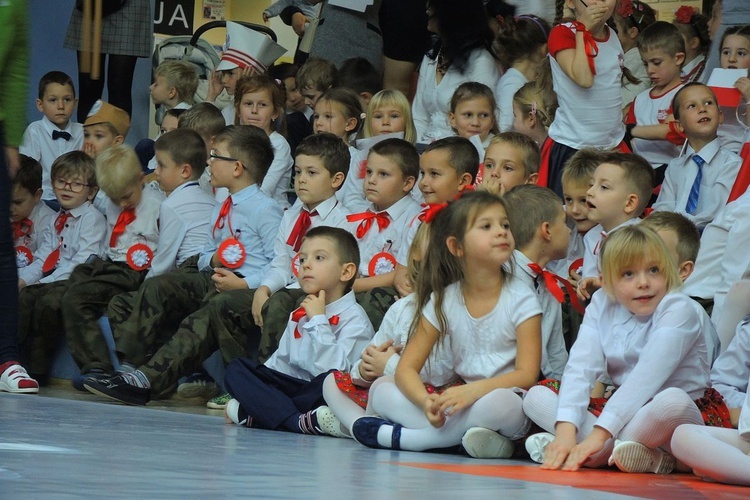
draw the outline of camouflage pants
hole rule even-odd
[[[209,273],[177,272],[147,280],[137,294],[130,318],[118,324],[122,316],[122,306],[128,299],[127,295],[111,302],[110,311],[117,349],[124,354],[123,360],[137,365],[150,381],[152,395],[157,396],[165,392],[182,376],[194,370],[218,348],[221,352],[223,360],[227,363],[240,356],[248,356],[248,344],[256,332],[253,327],[251,311],[254,290],[242,289],[219,293],[215,291]],[[135,353],[140,359],[130,358],[128,353]],[[155,351],[153,356],[146,361],[149,351]],[[144,339],[151,343],[149,347],[144,347]],[[139,317],[134,313],[137,308],[140,312]]]
[[[110,373],[113,369],[108,348],[101,332],[99,320],[107,311],[107,307],[111,299],[118,294],[138,290],[148,271],[134,271],[127,264],[102,260],[97,260],[93,262],[77,266],[69,278],[67,289],[61,300],[63,322],[69,347],[73,358],[84,374],[95,368]]]
[[[265,304],[262,311],[264,326],[258,353],[258,359],[264,361],[275,351],[286,328],[290,315],[301,303],[306,296],[305,292],[300,289],[284,288],[274,293]],[[386,311],[395,302],[396,290],[390,287],[374,289],[356,294],[357,302],[363,307],[375,330],[379,328]]]
[[[44,284],[36,284],[25,287],[19,293],[19,344],[21,348],[21,360],[30,373],[44,379],[49,371],[55,352],[63,335],[63,324],[60,305],[61,299],[67,288],[67,280]]]

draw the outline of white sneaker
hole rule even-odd
[[[462,444],[468,455],[474,458],[492,458],[499,459],[512,457],[515,447],[513,441],[501,435],[497,432],[483,427],[472,427],[462,436]]]
[[[634,441],[623,441],[615,446],[613,450],[611,459],[616,466],[623,472],[639,473],[647,473],[666,474],[672,472],[676,464],[676,459],[671,455],[657,448],[653,449],[649,448],[642,444]]]
[[[535,462],[540,464],[544,462],[544,454],[547,445],[554,440],[555,436],[551,433],[543,432],[529,436],[526,440],[525,447],[531,459]]]
[[[351,438],[353,437],[346,432],[344,427],[338,418],[333,413],[327,405],[316,408],[315,413],[319,428],[326,434],[338,438]]]
[[[0,391],[12,393],[39,393],[39,385],[37,381],[29,376],[25,369],[14,361],[10,361],[2,365],[0,368],[5,368],[0,375]]]
[[[225,409],[225,414],[228,419],[233,423],[241,426],[252,427],[252,418],[247,416],[242,413],[239,402],[235,399],[232,399],[227,402]]]

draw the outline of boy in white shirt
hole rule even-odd
[[[250,328],[256,325],[262,328],[262,336],[258,351],[259,358],[264,361],[274,352],[283,333],[289,314],[306,295],[297,280],[298,263],[295,258],[299,251],[303,238],[309,229],[320,226],[326,226],[346,228],[348,211],[337,199],[335,194],[341,187],[349,169],[349,153],[346,144],[333,134],[324,133],[307,136],[299,145],[296,154],[294,184],[298,201],[285,212],[276,239],[274,257],[269,270],[261,280],[261,284],[255,292],[252,303],[252,322],[249,315],[243,315],[248,322],[245,327]]]
[[[522,185],[514,188],[504,196],[516,248],[513,253],[514,275],[518,277],[534,291],[542,308],[542,356],[541,371],[544,377],[556,379],[561,378],[567,359],[562,327],[562,316],[561,303],[565,301],[564,292],[574,295],[572,287],[564,279],[545,269],[550,261],[563,258],[566,254],[571,231],[566,222],[566,215],[560,203],[559,197],[550,189],[534,185]]]
[[[618,228],[639,223],[639,217],[645,210],[654,186],[654,173],[650,164],[637,154],[613,153],[602,153],[599,166],[595,170],[591,186],[587,193],[587,201],[589,206],[588,219],[599,224],[588,232],[584,238],[584,257],[581,278],[578,284],[578,295],[581,300],[589,299],[596,289],[602,288],[599,266],[599,252],[601,245],[608,234]]]
[[[63,329],[60,307],[60,301],[68,285],[68,280],[74,268],[94,257],[104,255],[104,236],[107,231],[106,219],[91,203],[97,190],[94,160],[80,150],[61,155],[52,165],[51,173],[54,192],[62,209],[49,223],[49,227],[30,264],[19,271],[19,342],[28,352],[28,367],[30,374],[45,384],[49,368]]]
[[[15,176],[12,180],[11,193],[11,205],[10,210],[11,226],[16,254],[16,262],[19,269],[24,267],[33,261],[33,255],[44,237],[44,233],[52,230],[51,220],[55,218],[56,212],[47,206],[41,199],[43,194],[42,187],[42,168],[38,160],[20,154],[20,166]]]
[[[159,208],[164,199],[164,194],[151,185],[144,186],[142,169],[136,154],[130,146],[119,145],[99,154],[97,160],[97,181],[110,200],[107,210],[106,250],[104,258],[91,260],[77,267],[70,276],[68,288],[63,296],[59,307],[72,357],[84,374],[96,369],[110,374],[113,370],[109,350],[101,332],[99,320],[105,313],[110,299],[118,294],[137,290],[143,281],[153,261],[159,238]]]
[[[348,370],[375,333],[365,312],[356,302],[351,288],[356,276],[360,257],[357,242],[351,234],[340,228],[318,227],[309,231],[300,250],[300,285],[307,295],[300,308],[291,314],[278,350],[263,365],[244,357],[237,359],[228,365],[225,379],[228,390],[235,399],[229,401],[225,412],[228,422],[244,426],[311,434],[324,434],[317,419],[317,408],[325,404],[322,392],[323,381],[329,372],[335,369]]]
[[[51,165],[61,155],[71,151],[80,150],[83,144],[83,129],[81,124],[70,121],[77,103],[73,81],[67,74],[59,71],[52,71],[47,73],[40,79],[38,95],[36,102],[37,108],[44,115],[41,120],[31,123],[27,128],[24,134],[22,143],[19,148],[19,153],[30,157],[39,161],[43,169],[43,180],[42,184],[43,198],[54,209],[59,208],[51,184]]]
[[[720,146],[717,131],[723,120],[723,116],[719,108],[713,91],[705,85],[693,81],[681,88],[675,95],[672,108],[680,130],[687,136],[688,145],[683,156],[674,159],[669,163],[659,195],[653,207],[654,211],[675,211],[683,214],[696,224],[701,232],[708,223],[712,221],[727,202],[729,195],[737,176],[742,160],[738,155]]]
[[[154,81],[149,88],[150,94],[154,104],[157,108],[156,124],[161,125],[164,112],[171,109],[188,109],[193,103],[198,84],[198,76],[195,65],[185,61],[163,61],[154,72]]]

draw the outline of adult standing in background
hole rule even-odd
[[[153,42],[153,16],[150,0],[109,0],[104,2],[104,15],[102,23],[100,66],[102,73],[97,80],[90,79],[90,74],[81,72],[82,42],[82,0],[77,0],[71,16],[63,47],[77,51],[79,72],[78,73],[79,97],[77,116],[78,122],[83,123],[94,103],[102,97],[106,73],[108,97],[106,101],[132,114],[132,85],[137,57],[151,57]]]
[[[409,98],[415,72],[431,42],[431,36],[427,28],[427,17],[424,0],[382,0],[379,17],[383,40],[383,88],[399,90]]]
[[[498,62],[492,46],[494,36],[489,26],[489,19],[482,0],[427,0],[428,30],[438,35],[436,42],[424,58],[420,67],[417,88],[412,107],[413,117],[418,136],[417,143],[429,143],[444,137],[455,135],[449,123],[450,100],[457,87],[466,82],[480,82],[494,90],[499,78]]]
[[[27,2],[20,0],[6,0],[0,4],[0,391],[38,393],[38,383],[29,377],[19,363],[18,334],[18,281],[14,246],[11,234],[10,215],[11,179],[15,174],[19,165],[18,149],[26,125],[25,114],[27,95],[29,48]]]
[[[370,0],[370,4],[366,7],[364,11],[354,10],[354,6],[367,2],[363,0],[334,0],[310,0],[313,4],[321,3],[321,11],[310,51],[310,56],[320,57],[330,61],[339,67],[345,60],[356,57],[362,57],[368,60],[378,71],[382,71],[382,58],[383,40],[381,34],[378,15],[382,0]],[[340,6],[340,4],[352,4],[352,8]]]

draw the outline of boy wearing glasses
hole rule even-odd
[[[105,217],[90,203],[97,191],[97,184],[94,160],[81,151],[73,151],[56,158],[51,167],[51,186],[57,201],[60,205],[60,211],[50,221],[50,226],[35,253],[33,261],[27,266],[19,270],[19,342],[28,359],[27,367],[32,377],[44,382],[56,348],[62,327],[59,304],[73,269],[93,256],[102,256],[104,251],[103,237],[108,229]]]
[[[83,381],[84,387],[90,391],[124,403],[144,405],[152,398],[168,392],[181,376],[192,372],[219,346],[225,363],[247,354],[248,332],[237,328],[227,328],[222,318],[230,312],[252,303],[253,291],[258,287],[274,256],[274,242],[282,216],[282,210],[274,200],[261,192],[259,187],[273,159],[273,149],[266,133],[254,126],[227,126],[216,138],[210,157],[212,186],[228,188],[230,196],[221,206],[214,209],[211,219],[211,238],[199,256],[196,267],[186,268],[147,280],[139,292],[140,301],[136,303],[129,318],[119,323],[110,309],[116,346],[121,362],[138,368],[131,372],[105,379],[91,377]],[[147,360],[148,353],[155,354]]]

